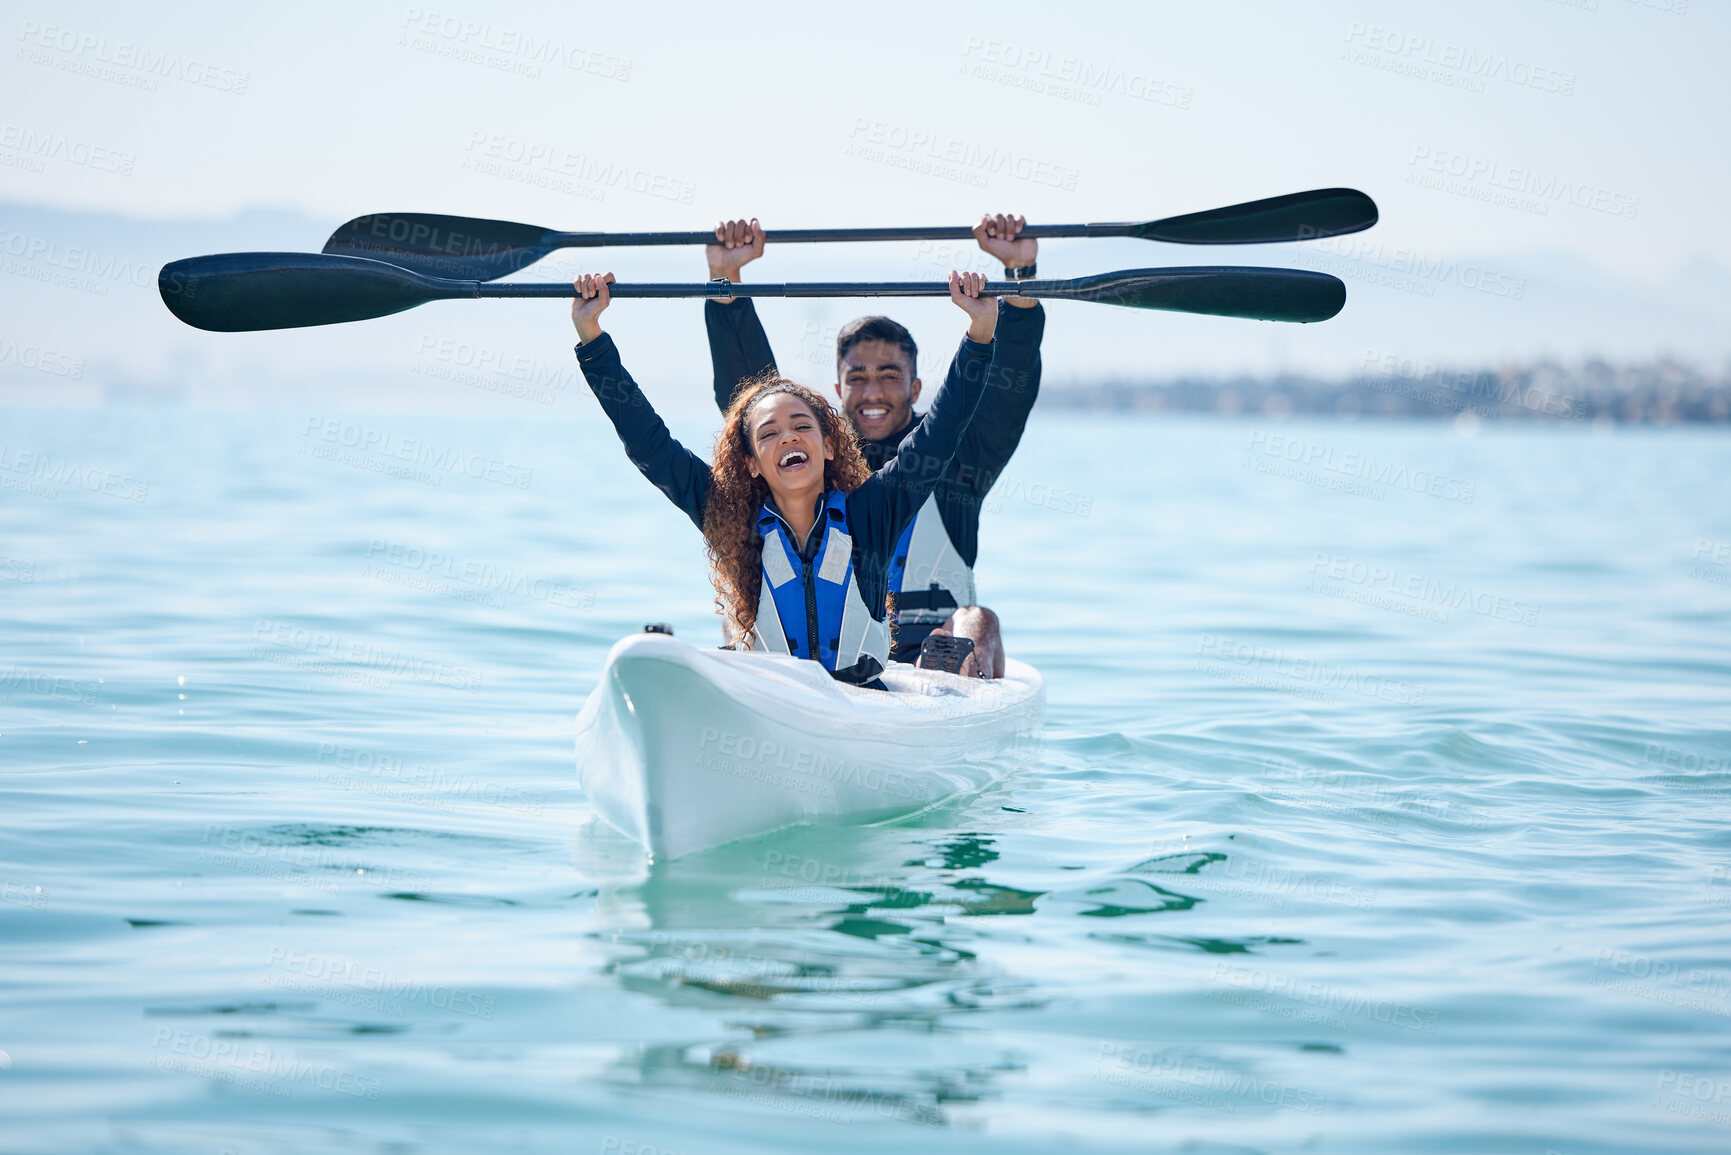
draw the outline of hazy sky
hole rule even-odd
[[[1441,4],[1326,2],[927,5],[478,3],[117,4],[7,1],[0,6],[9,47],[0,76],[0,200],[162,218],[224,217],[257,206],[293,209],[329,223],[383,209],[442,211],[593,229],[706,227],[719,215],[755,213],[773,226],[969,223],[988,207],[1051,222],[1150,218],[1312,187],[1346,185],[1370,191],[1383,210],[1369,250],[1331,254],[1397,276],[1404,260],[1576,258],[1610,274],[1659,284],[1700,258],[1731,268],[1731,230],[1724,227],[1731,17],[1723,0],[1503,0]],[[759,279],[940,274],[967,254],[905,246],[892,255],[829,247],[763,261]],[[1241,254],[1130,242],[1048,244],[1041,270],[1063,276],[1129,265],[1223,263]],[[1143,332],[1254,345],[1258,364],[1297,357],[1323,336],[1268,336],[1266,326],[1162,318]],[[608,252],[620,275],[702,274],[695,253]],[[934,303],[916,316],[947,318]]]

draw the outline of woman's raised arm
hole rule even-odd
[[[572,305],[572,318],[580,339],[576,354],[585,379],[614,426],[630,460],[642,474],[702,529],[710,481],[710,467],[673,437],[625,368],[612,338],[601,330],[599,315],[610,303],[609,285],[615,280],[612,273],[584,274],[573,283],[578,293]]]

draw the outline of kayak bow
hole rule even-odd
[[[1038,745],[1044,706],[1044,682],[1033,668],[1011,659],[1005,679],[985,681],[895,663],[881,676],[890,693],[841,684],[814,662],[771,654],[697,649],[670,636],[646,633],[628,637],[613,647],[600,680],[577,719],[576,755],[580,781],[599,816],[662,859],[801,823],[879,819],[920,810],[950,796],[979,789],[1000,776]]]

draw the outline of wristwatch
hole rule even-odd
[[[1013,281],[1029,280],[1035,278],[1037,271],[1037,265],[1032,263],[1028,265],[1015,268],[1006,268],[1005,273],[1006,279]]]

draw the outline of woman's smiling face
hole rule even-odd
[[[750,444],[751,456],[748,464],[753,477],[764,477],[774,493],[800,493],[823,487],[824,462],[833,458],[833,449],[824,439],[821,425],[810,404],[792,393],[777,392],[754,404],[746,418],[745,429]]]

